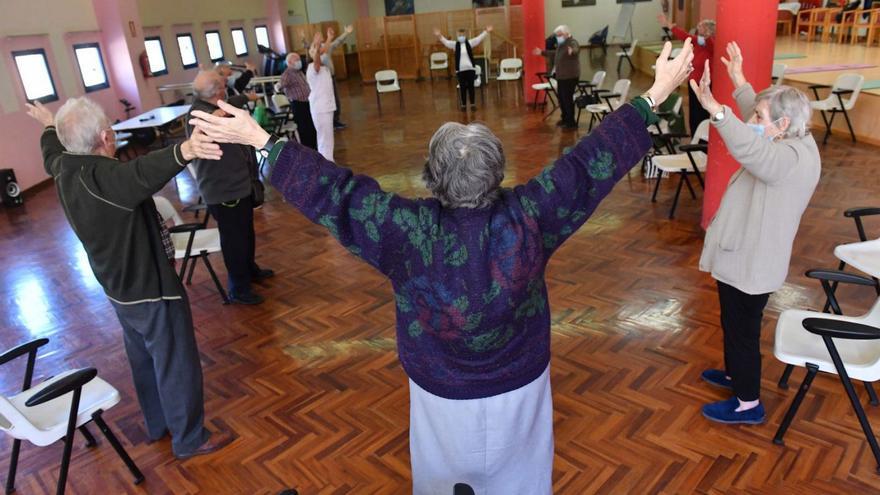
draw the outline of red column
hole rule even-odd
[[[545,30],[545,15],[544,0],[522,0],[524,43],[524,51],[522,55],[524,63],[524,93],[525,101],[530,101],[533,92],[531,88],[532,84],[540,82],[535,74],[546,70],[546,63],[544,57],[532,53],[535,47],[544,48]]]
[[[720,59],[723,54],[726,58],[726,47],[729,42],[736,41],[743,52],[745,76],[757,92],[769,86],[774,51],[777,11],[777,3],[764,0],[718,0],[716,14],[717,27],[714,56],[711,67],[713,93],[719,102],[737,110],[732,96],[733,86]],[[710,134],[709,157],[703,206],[702,227],[706,228],[716,212],[731,176],[740,166],[729,153],[717,132],[713,128]],[[750,116],[739,116],[748,120]]]

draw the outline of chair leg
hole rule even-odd
[[[683,179],[686,185],[687,186],[692,197],[692,199],[696,199],[696,196],[695,191],[690,182],[687,172],[682,172]]]
[[[212,279],[217,289],[221,296],[224,306],[230,303],[229,299],[209,261],[207,253],[203,252],[201,256]]]
[[[845,118],[849,131],[851,135],[852,142],[855,143],[857,142],[853,127],[852,128],[851,122],[848,116],[848,113],[844,107],[842,111],[842,112]]]
[[[187,277],[186,282],[187,285],[191,285],[195,267],[197,263],[195,262],[190,263],[190,264]]]
[[[64,446],[56,493],[59,495],[63,495],[65,491],[67,477],[74,439],[76,430],[76,426],[82,389],[81,387],[74,390],[72,395],[71,406],[68,421],[66,435],[64,439]]]
[[[869,402],[872,406],[876,406],[880,405],[880,401],[879,401],[876,393],[871,382],[863,382],[869,397]]]
[[[653,204],[655,201],[656,203],[656,199],[660,185],[660,184],[662,177],[663,172],[657,168],[657,172],[655,180],[655,185],[651,200]]]
[[[381,100],[379,92],[377,90],[376,95],[378,110],[378,111],[381,116],[382,111],[381,106]]]
[[[180,271],[178,275],[180,280],[183,281],[186,274],[186,270],[189,260],[190,262],[190,257],[185,255],[183,259],[182,259]]]
[[[831,337],[823,336],[823,339],[827,348],[854,410],[877,463],[877,471],[880,472],[880,448],[857,395],[843,363]]]
[[[831,115],[829,119],[826,123],[826,131],[825,135],[823,139],[823,145],[827,144],[827,141],[831,135],[833,122],[837,112],[836,110],[832,110]]]
[[[83,436],[86,440],[86,446],[91,448],[97,445],[96,441],[94,437],[88,429],[86,424],[84,424],[78,428],[78,429]]]
[[[786,367],[778,383],[778,387],[782,389],[788,389],[788,381],[792,372],[795,366],[790,364],[786,366]]]
[[[784,445],[783,438],[803,400],[812,383],[819,369],[817,365],[810,363],[806,363],[807,373],[797,393],[785,415],[773,439],[773,443],[777,445]]]
[[[134,484],[137,485],[144,481],[144,476],[135,463],[131,458],[102,417],[103,411],[100,409],[92,414],[92,419],[98,426],[100,430],[130,471],[134,478]]]
[[[620,72],[623,59],[622,55],[621,57],[618,57],[617,71],[618,75]]]
[[[682,188],[683,184],[685,181],[685,174],[680,172],[680,180],[678,184],[669,215],[670,220],[674,218],[674,215],[680,195]]]
[[[21,440],[15,439],[13,442],[13,446],[11,455],[8,475],[6,485],[5,493],[8,495],[15,491],[15,480],[17,468],[17,464],[20,451]]]

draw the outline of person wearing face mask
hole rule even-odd
[[[715,21],[706,19],[702,20],[697,26],[697,33],[692,35],[679,28],[662,13],[657,16],[658,22],[669,29],[675,39],[683,40],[690,38],[694,46],[694,64],[695,70],[691,75],[691,80],[699,83],[702,77],[705,61],[712,60],[714,49]],[[700,104],[693,91],[689,89],[689,127],[692,136],[700,123],[711,117]]]
[[[782,287],[788,272],[793,243],[801,218],[820,179],[821,159],[817,144],[807,128],[812,117],[809,100],[800,90],[786,86],[772,86],[756,94],[743,75],[741,50],[735,42],[727,45],[727,58],[721,57],[736,88],[733,94],[741,115],[749,121],[744,122],[728,107],[717,102],[711,92],[709,62],[704,61],[704,72],[699,83],[691,79],[690,85],[731,154],[743,167],[732,176],[718,210],[707,229],[699,267],[701,271],[709,272],[717,282],[724,339],[724,369],[710,369],[702,372],[702,378],[713,385],[733,391],[731,399],[704,405],[702,414],[710,420],[725,423],[759,424],[765,420],[765,410],[759,399],[761,370],[760,337],[763,310],[771,294]]]
[[[557,83],[557,91],[561,113],[561,120],[556,124],[566,129],[577,129],[574,112],[574,95],[581,72],[579,57],[579,44],[573,37],[568,26],[560,25],[554,31],[557,44],[553,69],[553,73]],[[549,52],[535,47],[533,54],[547,56]]]
[[[446,39],[438,28],[434,28],[434,33],[441,44],[455,52],[454,60],[457,78],[459,83],[460,101],[460,108],[465,111],[469,97],[472,110],[476,108],[475,91],[475,84],[476,74],[473,51],[494,28],[489,24],[483,32],[474,38],[467,39],[465,29],[459,29],[455,41]]]
[[[286,58],[287,66],[278,83],[278,89],[285,94],[290,103],[294,121],[297,125],[297,131],[299,135],[301,144],[317,151],[317,134],[311,114],[311,110],[309,102],[310,88],[303,69],[303,61],[298,53],[289,53]]]

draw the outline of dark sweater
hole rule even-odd
[[[54,128],[49,127],[41,135],[41,146],[46,172],[53,177],[61,204],[71,227],[82,243],[95,276],[111,300],[124,304],[158,301],[164,299],[181,299],[184,290],[166,255],[160,235],[158,215],[152,197],[172,178],[183,169],[186,164],[177,144],[125,162],[97,155],[68,154],[58,139]]]
[[[569,37],[561,44],[557,48],[555,52],[554,66],[555,70],[555,79],[560,80],[579,79],[581,72],[579,54],[579,44],[573,37]],[[572,48],[572,55],[568,53],[568,47]]]
[[[376,181],[329,162],[314,151],[292,142],[285,145],[276,158],[271,183],[310,220],[326,227],[348,249],[391,279],[396,301],[397,338],[400,361],[411,379],[430,393],[450,399],[471,399],[493,396],[522,387],[537,378],[548,366],[550,354],[550,313],[544,277],[545,265],[557,248],[587,220],[601,201],[651,146],[645,122],[646,103],[642,111],[628,104],[610,115],[569,152],[524,185],[503,191],[493,205],[485,208],[444,208],[437,199],[409,199],[382,191]]]
[[[206,204],[212,205],[237,200],[248,196],[252,193],[251,172],[252,160],[254,160],[254,151],[253,147],[242,145],[225,143],[220,145],[223,154],[219,160],[193,160],[199,192]],[[189,112],[200,110],[210,114],[219,108],[213,104],[200,99],[195,99]],[[247,103],[248,99],[244,94],[226,99],[228,104],[241,108]],[[187,122],[186,127],[188,137],[192,131],[192,126]]]

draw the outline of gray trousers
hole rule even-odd
[[[203,377],[188,298],[184,295],[182,299],[124,305],[111,301],[115,309],[123,329],[124,342],[138,399],[145,421],[148,434],[151,439],[160,439],[168,430],[172,437],[172,448],[176,456],[191,453],[208,440],[210,434],[204,425]]]

